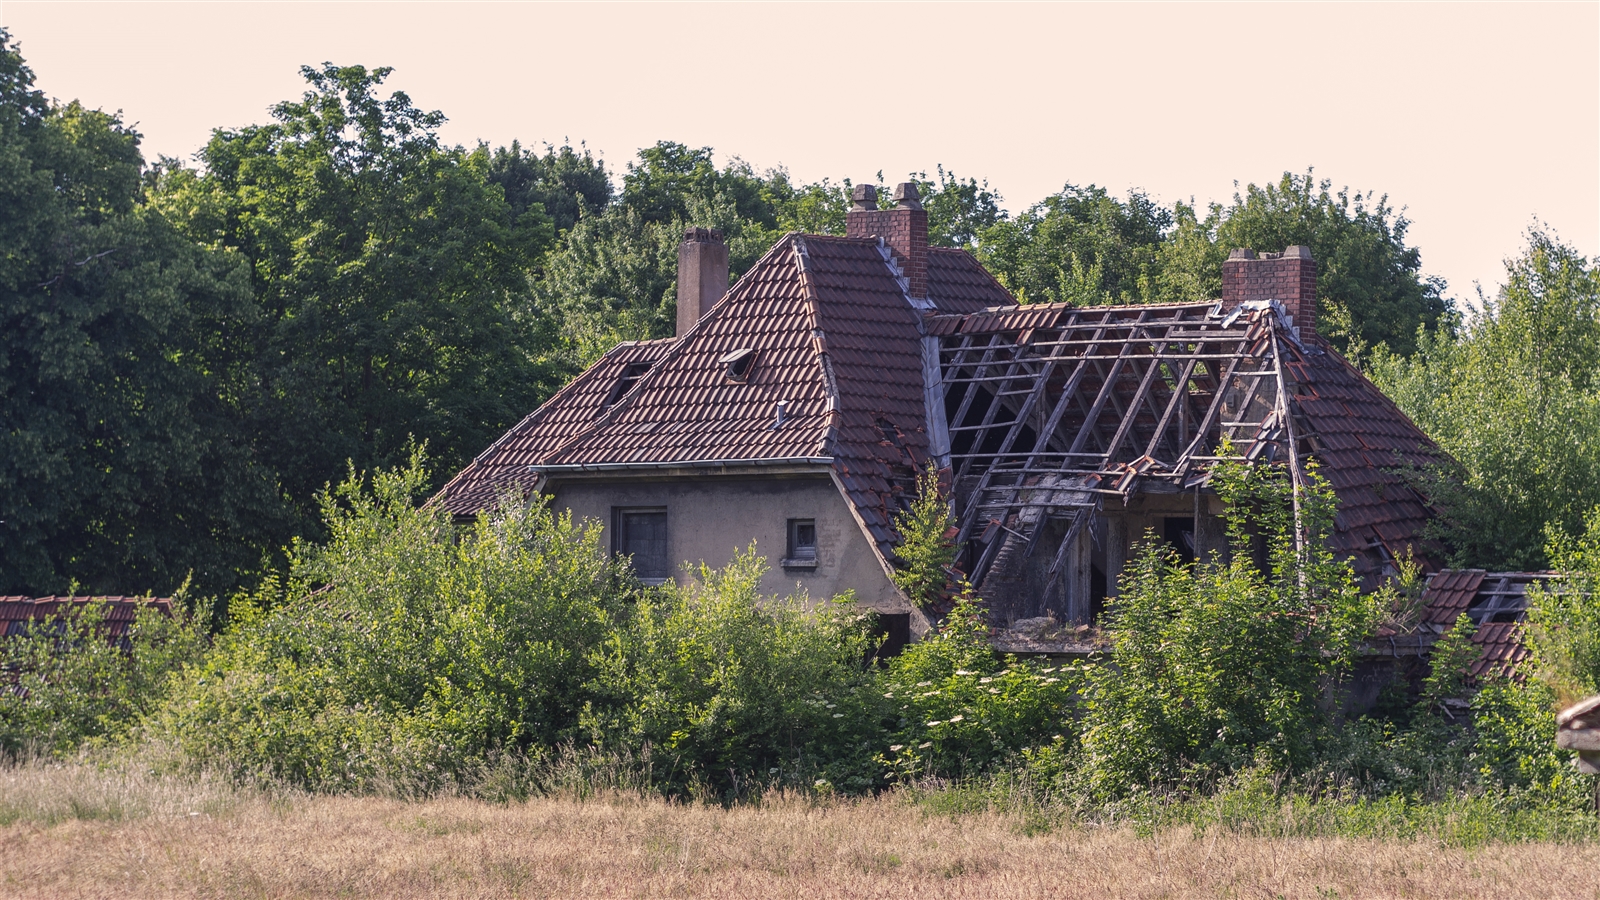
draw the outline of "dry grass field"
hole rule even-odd
[[[177,782],[75,766],[0,769],[0,894],[9,897],[489,897],[942,898],[1164,898],[1215,897],[1600,898],[1600,844],[1496,844],[1469,851],[1422,840],[1272,839],[1178,829],[1143,837],[1126,828],[1078,827],[1031,834],[1017,820],[994,814],[936,815],[897,797],[846,803],[783,798],[731,810],[615,796],[596,800],[547,799],[501,805],[457,798],[414,802],[366,798],[271,797],[235,792],[216,784]]]

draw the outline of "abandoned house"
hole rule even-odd
[[[1403,555],[1434,569],[1419,540],[1430,510],[1395,469],[1436,460],[1439,451],[1395,405],[1316,334],[1316,262],[1303,246],[1268,254],[1236,249],[1224,265],[1222,296],[1208,303],[1084,308],[1061,304],[1021,305],[963,250],[931,247],[915,185],[896,187],[893,207],[880,209],[873,187],[857,186],[844,237],[791,233],[782,239],[729,288],[727,249],[716,231],[691,228],[679,250],[677,337],[620,344],[489,447],[444,487],[435,500],[456,516],[476,516],[508,493],[546,495],[553,504],[600,523],[613,552],[629,554],[644,580],[673,579],[685,563],[724,564],[753,541],[771,565],[763,591],[826,597],[848,589],[898,628],[921,634],[929,623],[891,581],[897,541],[893,517],[912,499],[917,471],[929,462],[948,473],[961,546],[960,566],[1003,623],[1047,614],[1065,622],[1090,623],[1115,587],[1135,542],[1149,529],[1191,558],[1223,551],[1220,508],[1207,476],[1225,444],[1237,460],[1284,463],[1298,481],[1313,457],[1339,497],[1333,546],[1373,588]]]

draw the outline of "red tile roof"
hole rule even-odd
[[[945,248],[930,248],[928,254],[929,296],[940,312],[951,313],[975,312],[987,307],[1015,306],[1015,299],[973,256],[964,250]]]
[[[454,515],[473,515],[493,507],[502,492],[511,491],[526,496],[538,480],[529,470],[529,465],[541,461],[552,449],[593,422],[630,366],[644,367],[654,363],[670,349],[675,339],[666,339],[621,343],[546,401],[482,453],[440,491],[435,500]]]
[[[796,460],[831,467],[885,558],[893,558],[892,518],[898,499],[927,455],[920,332],[923,311],[910,302],[891,256],[879,240],[791,234],[781,240],[682,338],[620,346],[534,412],[447,484],[436,499],[450,512],[468,516],[489,507],[501,490],[531,491],[537,479],[531,468]],[[960,312],[1013,303],[1010,297],[965,250],[930,250],[929,293],[935,312]],[[632,390],[602,412],[601,404],[629,365],[651,363]],[[745,349],[755,352],[747,377],[730,379],[724,359]],[[779,402],[783,401],[783,423],[776,427]]]
[[[1384,393],[1318,336],[1307,339],[1304,350],[1291,346],[1291,358],[1285,359],[1297,411],[1309,427],[1313,455],[1339,498],[1335,532],[1329,540],[1333,550],[1356,560],[1357,576],[1373,588],[1387,569],[1386,561],[1410,554],[1430,572],[1439,566],[1438,550],[1422,541],[1422,531],[1434,514],[1424,498],[1399,470],[1412,465],[1422,467],[1444,461],[1444,454]]]
[[[1476,569],[1454,570],[1446,569],[1431,577],[1422,596],[1426,604],[1422,620],[1425,630],[1441,633],[1451,627],[1463,613],[1477,625],[1472,641],[1483,650],[1467,671],[1476,678],[1492,672],[1520,677],[1516,666],[1530,655],[1521,638],[1521,625],[1525,618],[1527,588],[1536,583],[1550,583],[1560,577],[1553,572],[1488,572]]]
[[[75,614],[90,603],[104,604],[104,618],[102,622],[107,637],[114,640],[123,636],[135,620],[139,609],[147,605],[169,616],[173,610],[171,598],[115,596],[51,596],[34,598],[22,596],[0,596],[0,635],[9,636],[24,633],[32,621],[46,618],[59,613]]]

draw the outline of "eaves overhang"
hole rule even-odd
[[[698,460],[649,461],[543,465],[530,465],[527,470],[539,476],[544,484],[552,480],[587,480],[622,477],[659,477],[806,474],[827,474],[834,462],[833,458],[825,456],[802,457],[704,459]]]

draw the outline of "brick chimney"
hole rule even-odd
[[[909,296],[920,299],[927,297],[927,255],[928,251],[927,214],[921,205],[916,183],[907,182],[896,185],[893,195],[896,206],[891,209],[877,209],[877,189],[871,185],[856,185],[853,190],[853,205],[847,216],[847,236],[853,238],[881,237],[893,253],[909,283]]]
[[[683,336],[726,292],[729,285],[729,253],[721,231],[705,228],[688,228],[678,252],[677,297],[677,318],[676,335]]]
[[[1314,335],[1316,326],[1316,287],[1317,265],[1308,246],[1295,245],[1286,248],[1282,253],[1256,254],[1252,249],[1233,249],[1222,267],[1222,301],[1227,306],[1246,301],[1275,299],[1283,304],[1302,337]]]

